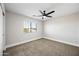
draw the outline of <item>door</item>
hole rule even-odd
[[[0,57],[3,53],[3,18],[1,6],[0,7]]]

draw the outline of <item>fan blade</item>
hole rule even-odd
[[[53,17],[51,16],[45,16],[48,17]]]
[[[48,15],[55,12],[56,11],[52,11],[46,14],[47,15]]]
[[[45,14],[40,10],[39,10],[42,15]]]
[[[42,15],[34,15],[32,16],[38,17],[42,17]]]

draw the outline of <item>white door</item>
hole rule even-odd
[[[1,6],[0,7],[0,57],[3,53],[3,18]]]

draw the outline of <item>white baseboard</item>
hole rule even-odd
[[[65,41],[59,40],[49,37],[45,36],[46,37],[42,37],[44,38],[55,41],[66,44],[74,46],[79,47],[79,44],[77,44]]]
[[[22,44],[35,40],[42,38],[44,38],[55,41],[62,43],[68,44],[74,46],[79,47],[79,45],[77,44],[64,41],[55,39],[47,36],[43,36],[45,37],[39,37],[31,39],[30,39],[26,41],[19,42],[14,44],[8,45],[5,47],[7,48],[15,46]]]
[[[43,37],[38,37],[36,38],[35,38],[24,41],[13,44],[9,45],[6,46],[6,48],[14,47],[15,46],[22,44],[35,40],[42,38]]]

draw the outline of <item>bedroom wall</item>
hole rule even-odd
[[[50,20],[44,22],[44,33],[45,37],[52,38],[53,41],[54,40],[58,41],[71,43],[76,45],[79,46],[79,13],[75,13],[75,14],[64,16],[59,17],[55,18],[54,17]],[[54,38],[55,39],[53,39],[53,38]]]
[[[6,40],[6,46],[9,47],[22,43],[26,42],[37,39],[38,38],[42,37],[42,21],[29,18],[28,17],[17,14],[10,12],[7,11],[6,14],[6,38],[7,42]],[[29,20],[33,21],[37,23],[37,32],[29,33],[27,33],[23,32],[24,22],[24,20]]]
[[[6,44],[6,40],[5,37],[6,39],[5,35],[6,31],[5,26],[5,17],[6,15],[4,15],[3,18],[3,49],[6,50],[5,46]],[[5,7],[3,3],[1,4],[2,8],[2,9],[4,13],[5,14]]]
[[[32,19],[24,16],[20,15],[10,12],[7,11],[6,14],[6,39],[7,43],[6,41],[6,47],[9,47],[20,44],[21,43],[28,42],[29,41],[43,37],[48,37],[54,39],[52,40],[56,40],[70,43],[75,44],[78,46],[79,46],[79,13],[76,13],[71,15],[63,16],[55,18],[53,18],[50,20],[43,22],[42,22],[39,20]],[[23,32],[24,20],[31,20],[38,23],[38,31],[34,33],[25,33]]]

